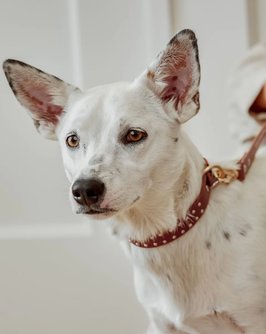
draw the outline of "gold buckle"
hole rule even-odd
[[[238,170],[224,168],[219,165],[209,165],[204,171],[204,173],[211,171],[213,175],[218,181],[220,183],[228,184],[237,179],[239,174]]]

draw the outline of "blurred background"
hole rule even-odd
[[[0,334],[71,334],[104,333],[129,334],[144,333],[147,323],[147,319],[135,296],[132,277],[131,265],[124,255],[117,242],[108,235],[105,222],[87,222],[73,215],[68,204],[68,185],[61,162],[59,149],[56,142],[46,141],[37,134],[30,119],[16,101],[2,73],[0,77],[0,217]],[[202,70],[201,99],[201,112],[187,125],[187,130],[203,155],[212,160],[234,156],[237,145],[230,136],[227,124],[226,83],[233,69],[249,47],[259,41],[266,41],[266,0],[200,0],[48,0],[44,1],[26,0],[0,0],[0,61],[10,58],[16,58],[40,68],[82,88],[119,80],[132,80],[145,68],[176,31],[185,28],[194,29],[198,37]]]

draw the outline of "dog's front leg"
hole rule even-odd
[[[149,309],[148,312],[149,317],[150,321],[150,325],[148,329],[147,334],[181,334],[181,333],[177,331],[176,327],[167,319],[160,313],[158,311]]]
[[[179,330],[173,323],[172,323],[162,315],[162,314],[157,311],[153,310],[149,310],[148,312],[150,320],[150,325],[148,329],[147,334],[201,334],[193,329],[184,325],[181,325]]]
[[[175,329],[177,328],[173,325],[169,323],[166,327],[162,328],[161,325],[159,328],[158,325],[155,322],[151,323],[148,329],[147,334],[202,334],[198,332],[194,332],[196,331],[192,329],[185,328],[186,331]]]
[[[147,332],[147,334],[189,334],[182,331],[177,330],[175,326],[170,323],[170,321],[167,325],[166,323],[163,327],[161,323],[159,325],[157,321],[152,321],[154,322],[151,322]]]
[[[166,331],[168,332],[163,331],[162,329],[158,327],[156,323],[152,322],[149,326],[148,331],[147,329],[147,334],[175,334],[179,332],[174,331],[176,332],[170,331],[172,332]]]

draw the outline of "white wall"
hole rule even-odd
[[[258,32],[257,41],[266,43],[266,21],[265,17],[266,9],[266,4],[265,0],[256,0],[258,1],[257,10],[257,16]]]
[[[0,300],[0,333],[11,334],[66,334],[105,333],[130,334],[143,332],[146,325],[146,318],[134,295],[130,265],[123,255],[116,242],[110,239],[104,232],[103,224],[99,222],[91,229],[89,224],[72,215],[68,202],[68,186],[61,163],[60,153],[56,143],[43,140],[36,132],[28,116],[15,100],[2,74],[0,78],[0,140],[0,232],[0,265],[1,269]],[[45,1],[23,0],[0,0],[0,61],[10,57],[20,59],[54,74],[72,83],[86,87],[118,80],[130,80],[140,73],[169,39],[174,30],[189,27],[195,29],[199,39],[202,70],[202,111],[188,127],[190,134],[207,158],[220,158],[234,153],[234,146],[227,129],[225,83],[231,69],[248,45],[246,1],[237,0],[229,3],[221,0],[133,0],[49,0]]]
[[[266,22],[265,18],[266,6],[266,1],[264,0],[255,0],[251,1],[248,1],[249,16],[250,27],[251,33],[250,40],[251,44],[256,44],[254,43],[262,42],[266,43]]]
[[[1,157],[0,164],[0,197],[1,209],[0,218],[1,224],[19,224],[53,223],[56,218],[57,223],[74,221],[69,208],[67,194],[68,190],[59,156],[58,146],[53,141],[46,141],[37,134],[30,119],[14,98],[2,73],[0,77],[0,118],[1,130],[0,134],[1,140],[0,153]],[[7,58],[17,58],[50,72],[54,73],[68,81],[72,81],[74,70],[72,66],[71,51],[71,44],[69,39],[70,29],[68,18],[68,10],[67,1],[62,0],[39,2],[32,0],[19,1],[15,0],[6,1],[0,0],[0,39],[1,43],[0,56],[0,62]]]
[[[246,1],[240,0],[229,1],[213,0],[204,0],[200,1],[192,0],[173,0],[174,14],[174,28],[178,30],[184,27],[192,28],[197,34],[199,45],[199,51],[201,66],[201,87],[200,91],[201,109],[198,115],[188,123],[188,130],[191,137],[198,146],[204,156],[212,161],[218,161],[230,157],[236,157],[235,154],[238,143],[234,142],[228,129],[227,92],[226,93],[228,79],[232,70],[248,48],[249,39]]]
[[[168,1],[154,0],[137,0],[131,1],[117,0],[107,1],[103,0],[93,1],[79,0],[80,6],[82,53],[82,61],[84,65],[84,86],[88,87],[116,81],[132,80],[142,72],[153,58],[164,46],[166,42],[171,36],[171,30],[168,9]],[[156,16],[161,20],[159,26]]]
[[[114,332],[120,334],[142,332],[146,326],[146,316],[136,300],[133,288],[131,267],[117,244],[106,235],[98,222],[92,230],[88,228],[73,215],[69,207],[68,198],[68,186],[61,163],[60,153],[56,143],[43,140],[36,132],[30,119],[16,101],[2,73],[0,77],[0,122],[1,126],[0,167],[0,265],[1,269],[0,300],[0,333],[32,334],[39,333],[48,334],[99,333]],[[20,1],[11,0],[8,2],[0,1],[0,38],[1,42],[0,57],[1,61],[9,57],[20,59],[71,82],[88,86],[120,79],[132,78],[143,70],[146,60],[150,55],[145,42],[149,34],[141,31],[153,31],[152,27],[146,28],[147,10],[143,9],[142,1],[113,1],[112,6],[108,6],[108,2],[60,0],[38,2],[31,0]],[[115,24],[121,19],[120,26]],[[166,41],[169,36],[163,36]],[[160,4],[163,11],[165,6]]]

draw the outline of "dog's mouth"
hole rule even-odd
[[[117,211],[118,210],[111,209],[93,208],[81,208],[76,211],[77,214],[92,215],[102,215],[107,216],[115,214]]]
[[[85,206],[78,206],[80,207],[76,208],[75,213],[78,214],[84,215],[91,216],[95,218],[100,218],[98,219],[110,217],[118,213],[122,209],[106,208],[101,208],[99,205],[95,204],[90,206],[83,205]],[[123,209],[128,209],[132,207],[140,198],[140,196],[137,196],[134,201],[132,201],[130,205]]]

